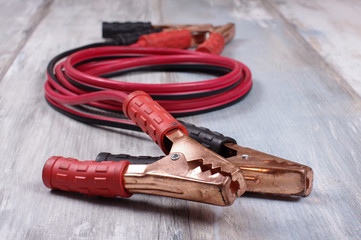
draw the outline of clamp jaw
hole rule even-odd
[[[182,31],[188,30],[191,34],[191,39],[190,46],[196,47],[196,51],[203,52],[220,55],[226,43],[230,42],[234,38],[235,34],[235,26],[232,22],[224,25],[218,26],[214,26],[210,24],[192,25],[160,25],[156,26],[164,30],[173,34],[179,31],[184,30]]]
[[[236,156],[228,157],[227,159],[242,170],[247,186],[247,192],[252,192],[283,195],[290,195],[304,197],[308,196],[312,192],[313,178],[313,172],[311,168],[307,166],[268,154],[250,148],[242,147],[233,143],[226,143],[225,146],[231,150],[236,152]]]
[[[153,29],[161,29],[164,31],[169,31],[180,30],[184,29],[189,30],[192,34],[193,39],[192,42],[193,42],[192,46],[194,46],[202,43],[207,40],[210,36],[208,35],[215,33],[219,34],[224,38],[224,42],[227,43],[231,41],[234,38],[235,34],[235,25],[232,23],[226,23],[228,24],[218,26],[214,26],[211,24],[175,24],[159,25],[155,25],[154,24]]]
[[[206,148],[179,130],[174,130],[165,135],[173,144],[170,154],[151,164],[130,164],[127,171],[124,175],[125,187],[129,193],[143,193],[178,198],[223,206],[231,205],[237,197],[244,193],[246,187],[245,182],[239,169],[234,166],[217,154]]]
[[[313,172],[310,167],[249,148],[244,147],[237,145],[236,140],[205,128],[199,127],[188,123],[182,122],[191,137],[203,145],[222,156],[242,171],[246,184],[246,191],[265,194],[271,194],[289,196],[305,197],[311,194],[313,182]],[[162,157],[136,157],[123,154],[114,155],[109,153],[101,153],[97,156],[96,161],[128,161],[132,163],[152,163]]]
[[[307,166],[281,158],[259,151],[237,145],[236,140],[230,137],[224,136],[221,134],[202,127],[198,127],[192,124],[182,122],[191,137],[205,146],[227,159],[227,160],[241,169],[247,184],[247,192],[252,192],[282,195],[288,195],[306,197],[311,193],[313,182],[313,172],[311,168]]]
[[[107,197],[119,196],[124,197],[129,197],[134,193],[143,193],[177,198],[224,206],[231,205],[237,197],[244,193],[246,189],[246,184],[240,169],[221,156],[215,153],[189,137],[186,129],[146,93],[139,91],[130,94],[123,103],[123,112],[140,127],[161,147],[164,152],[171,154],[151,164],[131,164],[127,161],[113,162],[79,161],[75,159],[59,157],[51,157],[45,164],[43,170],[43,183],[50,188],[84,193],[90,195],[99,195]]]

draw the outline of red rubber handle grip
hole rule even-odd
[[[127,117],[137,124],[146,133],[160,146],[164,153],[168,154],[171,146],[167,146],[164,141],[165,134],[174,129],[179,129],[183,132],[188,135],[186,128],[181,124],[162,107],[155,101],[146,93],[142,91],[136,91],[129,94],[123,103],[123,111]]]
[[[139,46],[144,47],[155,47],[172,48],[185,49],[190,47],[191,45],[191,37],[192,39],[191,32],[188,30],[184,29],[182,30],[165,31],[158,33],[154,33],[146,35],[142,35],[139,39],[137,43]]]
[[[211,33],[207,40],[201,44],[196,48],[196,51],[204,52],[213,54],[220,55],[223,50],[225,43],[224,39],[222,35],[218,33]]]
[[[53,156],[47,160],[43,168],[42,176],[44,184],[51,189],[58,189],[66,191],[78,192],[89,195],[95,195],[107,197],[113,197],[117,196],[124,197],[130,197],[132,194],[127,193],[124,184],[123,176],[127,169],[129,162],[125,161],[119,162],[106,162],[84,161],[79,161],[75,159]]]

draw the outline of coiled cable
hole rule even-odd
[[[128,93],[138,90],[144,91],[151,95],[162,106],[174,116],[183,116],[192,115],[225,107],[242,99],[250,91],[252,84],[251,73],[247,66],[236,60],[221,56],[194,51],[168,48],[117,46],[111,43],[95,43],[64,52],[53,58],[48,65],[47,72],[48,79],[45,84],[45,97],[49,104],[56,110],[74,119],[90,124],[102,125],[135,130],[140,130],[134,124],[122,115],[122,102]],[[209,80],[192,82],[159,84],[133,83],[110,79],[114,77],[131,72],[144,70],[151,71],[185,71],[211,73],[218,77]]]

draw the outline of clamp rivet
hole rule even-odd
[[[240,156],[242,157],[240,158],[244,159],[248,159],[249,156],[246,154],[244,154]]]
[[[170,158],[172,158],[170,159],[174,161],[179,159],[180,158],[180,154],[179,153],[175,153],[173,154],[172,154]]]

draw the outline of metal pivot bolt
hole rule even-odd
[[[171,160],[173,160],[174,161],[179,159],[180,158],[180,154],[179,153],[175,153],[171,155]]]
[[[244,159],[248,159],[249,156],[246,154],[244,154],[240,156],[242,157],[240,158]]]

